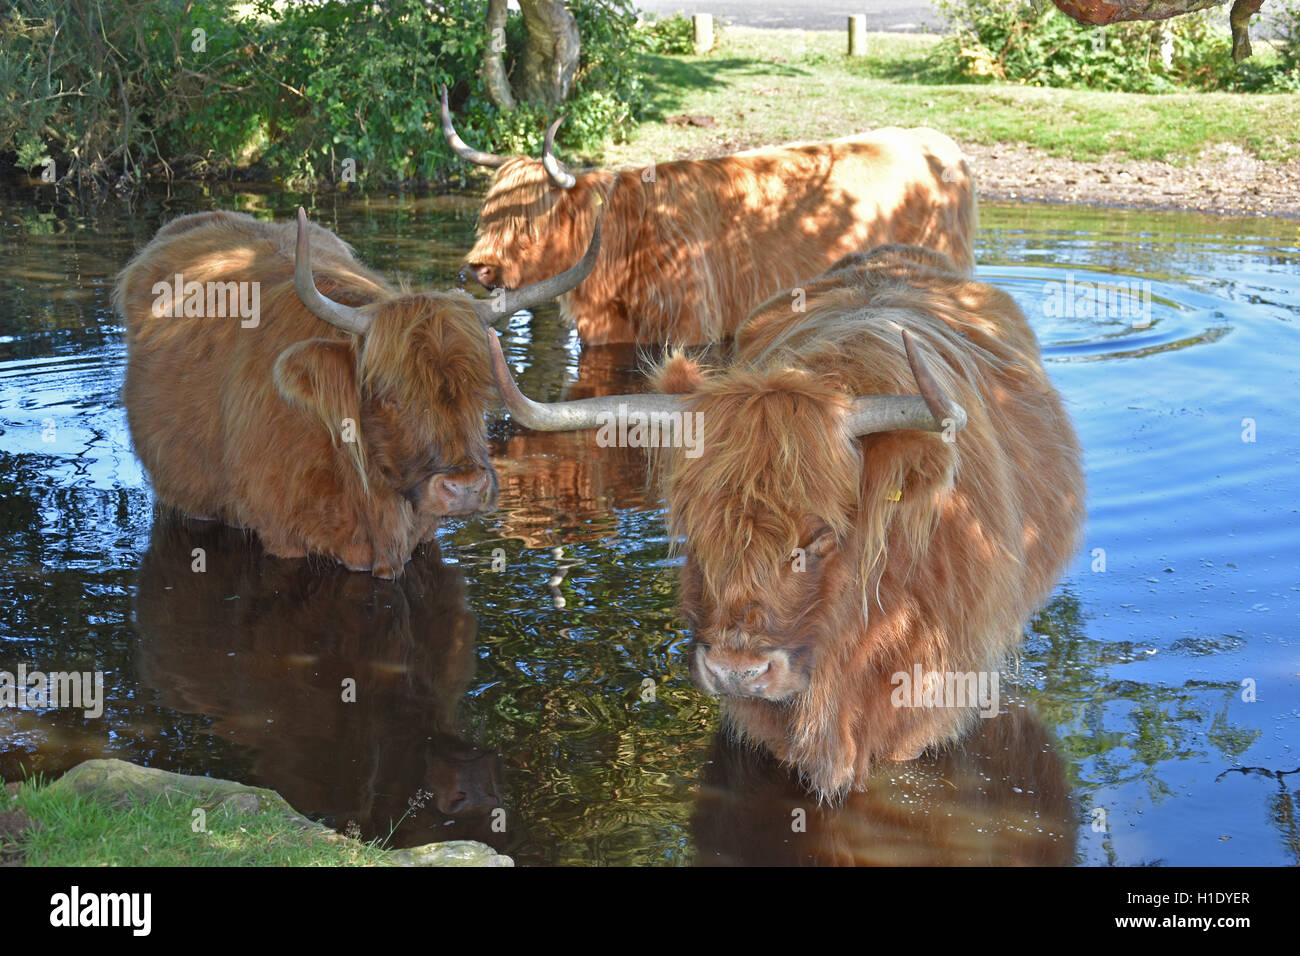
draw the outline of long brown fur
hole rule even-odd
[[[806,686],[787,700],[724,697],[726,722],[738,736],[764,746],[805,775],[813,791],[828,799],[864,784],[873,764],[885,758],[905,759],[957,737],[975,716],[971,708],[894,707],[892,674],[914,671],[990,672],[1020,640],[1027,616],[1044,601],[1079,542],[1085,493],[1079,446],[1059,396],[1044,375],[1036,338],[1013,300],[930,250],[892,246],[846,257],[806,286],[807,312],[794,312],[784,292],[759,308],[737,332],[731,364],[711,372],[675,355],[656,371],[660,391],[685,391],[701,416],[703,453],[695,459],[665,449],[659,459],[672,533],[686,542],[681,602],[702,646],[726,653],[753,654],[778,649],[805,668]],[[948,395],[966,409],[970,421],[951,443],[938,433],[895,431],[854,438],[845,432],[845,412],[856,395],[915,393],[916,385],[900,340],[906,329]],[[807,552],[806,570],[794,568],[794,549]]]
[[[511,158],[500,169],[481,212],[478,239],[466,261],[493,269],[502,285],[513,289],[578,262],[587,246],[598,206],[605,205],[602,250],[592,275],[559,301],[586,344],[627,342],[689,344],[719,341],[731,335],[754,307],[774,293],[823,270],[846,253],[887,243],[908,243],[935,248],[969,271],[977,212],[971,175],[955,142],[934,130],[889,128],[829,142],[785,145],[709,160],[679,161],[620,172],[597,170],[578,175],[568,191],[552,184],[538,159]]]
[[[317,553],[385,578],[398,574],[418,543],[433,536],[440,512],[433,490],[434,475],[487,476],[494,495],[496,481],[487,453],[484,413],[495,395],[481,326],[465,293],[401,293],[355,260],[349,247],[330,232],[313,224],[310,235],[316,287],[338,303],[371,308],[375,321],[364,338],[342,332],[313,315],[301,304],[293,285],[295,224],[265,224],[241,213],[210,212],[182,217],[164,227],[118,276],[114,302],[126,319],[129,353],[124,396],[135,449],[149,472],[159,501],[189,514],[255,530],[270,553],[285,558]],[[238,318],[153,316],[154,285],[180,274],[184,281],[260,282],[260,322],[244,329]],[[347,419],[357,435],[349,441]]]

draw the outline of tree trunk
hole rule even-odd
[[[519,0],[527,31],[527,41],[515,80],[522,100],[543,105],[553,109],[563,104],[568,97],[579,63],[580,37],[576,21],[559,0]]]
[[[490,98],[499,109],[512,110],[516,108],[516,102],[511,89],[504,64],[504,55],[506,48],[506,36],[507,0],[489,0],[487,19],[488,42],[485,48],[483,74]]]

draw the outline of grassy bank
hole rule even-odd
[[[166,793],[119,808],[69,790],[28,783],[0,796],[0,862],[37,866],[295,866],[386,865],[387,853],[377,846],[292,824],[281,813],[240,812],[226,805],[177,793]]]
[[[1300,94],[1188,93],[1154,95],[1039,88],[1004,82],[953,85],[939,82],[927,56],[938,37],[921,35],[872,34],[867,57],[850,62],[844,55],[844,33],[729,28],[709,56],[650,56],[647,81],[654,104],[666,119],[683,114],[711,118],[716,125],[701,126],[653,121],[640,124],[626,142],[608,147],[599,160],[611,165],[720,154],[761,145],[803,139],[822,139],[885,125],[932,126],[965,143],[1027,146],[1072,159],[1124,158],[1186,164],[1217,144],[1233,144],[1268,162],[1300,161]]]

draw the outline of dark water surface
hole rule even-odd
[[[114,274],[167,218],[201,208],[235,208],[287,219],[300,196],[197,191],[79,214],[32,192],[0,192],[0,670],[103,670],[108,701],[100,719],[67,709],[0,709],[0,776],[57,775],[87,757],[110,756],[277,788],[302,812],[404,845],[449,838],[479,838],[524,864],[942,863],[1293,864],[1300,862],[1300,593],[1300,227],[1293,221],[987,203],[979,245],[980,274],[1016,295],[1044,343],[1050,374],[1070,404],[1087,456],[1091,516],[1084,548],[1004,673],[1004,712],[951,752],[888,769],[841,808],[817,807],[779,767],[716,739],[717,707],[690,686],[662,515],[638,449],[599,448],[586,436],[521,434],[501,415],[490,425],[503,491],[500,511],[446,525],[438,548],[417,556],[397,583],[267,558],[239,531],[155,517],[147,481],[132,453],[119,396],[125,358],[122,329],[108,302]],[[473,197],[322,197],[311,214],[355,246],[365,263],[418,285],[452,286],[473,232]],[[632,349],[580,349],[551,308],[513,318],[507,347],[527,390],[544,399],[638,389]],[[1057,294],[1134,280],[1133,297],[1106,299],[1103,316]],[[339,702],[344,679],[357,681],[357,703]],[[190,570],[195,547],[206,549],[207,571]]]

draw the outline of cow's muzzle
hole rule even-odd
[[[700,690],[715,696],[751,697],[773,701],[783,700],[806,689],[809,676],[805,670],[795,666],[789,653],[779,648],[770,648],[755,652],[738,650],[696,642],[691,670],[692,680]]]
[[[491,290],[501,286],[501,270],[499,266],[474,263],[470,263],[469,268],[476,281],[485,288]]]
[[[493,468],[474,468],[436,475],[430,481],[430,495],[433,512],[440,516],[469,514],[495,508],[497,496],[497,479]]]

